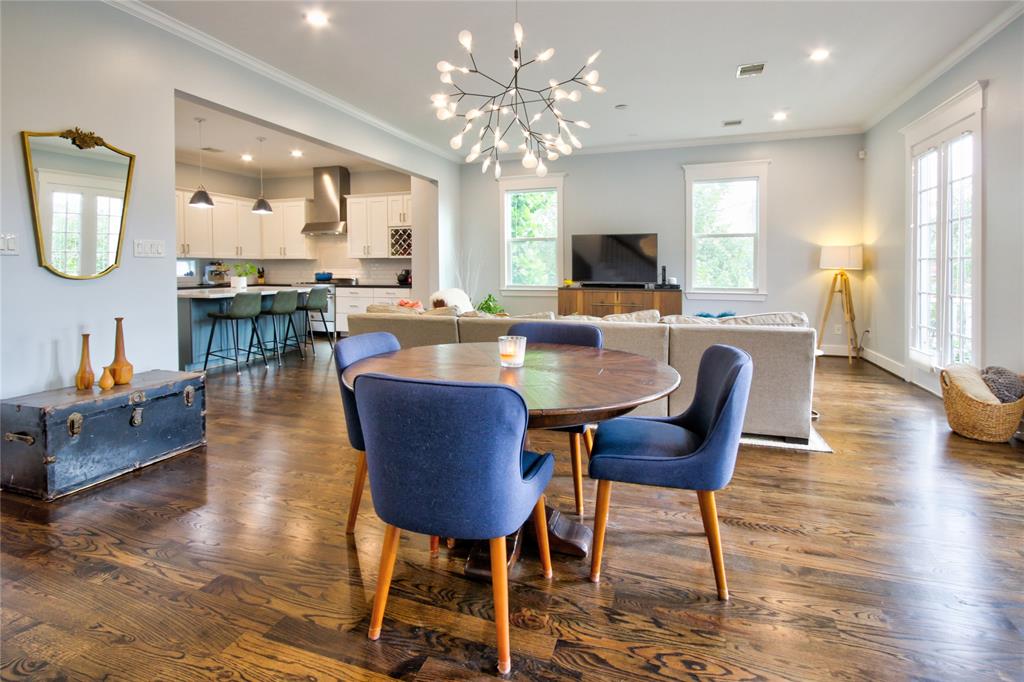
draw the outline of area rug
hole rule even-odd
[[[787,442],[781,437],[742,435],[740,443],[746,445],[776,449],[803,452],[826,453],[833,453],[834,451],[817,431],[811,426],[811,433],[807,444]]]

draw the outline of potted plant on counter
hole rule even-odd
[[[247,263],[237,263],[232,266],[234,276],[231,277],[230,282],[231,288],[236,289],[243,290],[247,288],[248,277],[253,276],[257,274],[257,266],[253,263],[249,262]]]

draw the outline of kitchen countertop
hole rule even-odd
[[[411,284],[402,285],[397,283],[370,283],[348,284],[342,284],[334,282],[305,282],[296,284],[301,286],[310,285],[317,286],[330,285],[340,289],[355,288],[394,288],[411,289]]]
[[[177,295],[178,299],[215,299],[230,298],[243,291],[259,293],[263,295],[272,295],[281,291],[296,290],[302,293],[308,293],[312,285],[297,285],[293,286],[281,285],[251,285],[244,289],[236,289],[228,287],[213,287],[201,289],[178,290]]]

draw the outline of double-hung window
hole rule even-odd
[[[502,289],[505,294],[534,293],[549,295],[557,288],[561,275],[562,195],[562,177],[550,175],[544,178],[528,177],[510,177],[501,179],[499,183],[501,210],[501,238]]]
[[[684,165],[686,196],[686,293],[688,298],[765,300],[766,294],[767,271],[766,273],[767,161]]]
[[[909,324],[908,352],[911,380],[933,390],[938,390],[934,369],[953,363],[980,364],[980,287],[981,203],[980,199],[982,90],[980,84],[975,84],[905,128],[909,166],[909,216],[907,285]]]

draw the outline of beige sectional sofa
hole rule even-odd
[[[652,416],[665,416],[683,411],[692,399],[700,357],[707,347],[720,343],[739,347],[752,355],[754,372],[744,432],[806,441],[810,434],[810,418],[815,358],[816,332],[812,328],[732,325],[709,325],[587,321],[603,329],[606,348],[637,353],[666,362],[679,371],[682,383],[669,397],[638,408],[633,414]],[[403,347],[441,344],[494,341],[513,324],[524,320],[513,318],[446,317],[400,314],[353,314],[348,317],[350,334],[383,331],[394,333]],[[580,323],[572,320],[556,320],[565,324]]]

